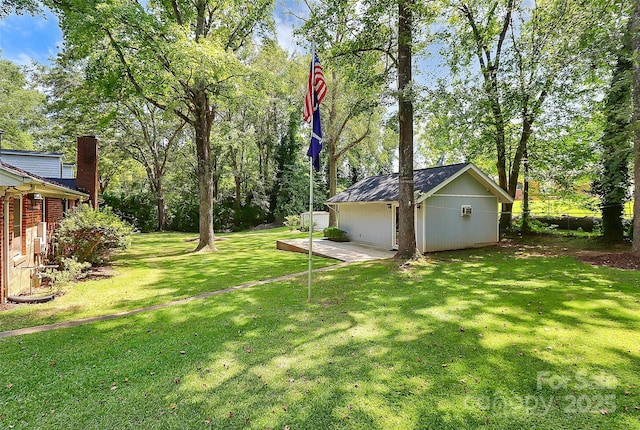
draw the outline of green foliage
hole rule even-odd
[[[555,230],[559,226],[552,224],[547,224],[540,221],[534,218],[529,218],[528,222],[528,226],[529,232],[536,233],[550,233]],[[506,232],[508,236],[514,236],[519,234],[523,232],[523,217],[514,218],[512,223]]]
[[[157,216],[156,203],[152,194],[142,187],[138,188],[130,188],[128,192],[123,190],[103,193],[103,197],[105,204],[111,208],[116,215],[130,224],[139,231],[144,232],[149,232],[154,231],[157,227]]]
[[[308,193],[308,176],[304,164],[300,158],[301,149],[303,144],[300,134],[300,111],[291,110],[287,119],[287,126],[274,151],[275,173],[275,179],[272,186],[270,204],[270,210],[275,221],[283,221],[288,215],[300,213],[305,210],[305,199],[300,197]]]
[[[0,3],[0,19],[8,16],[14,13],[20,15],[24,14],[37,15],[42,14],[41,6],[39,1],[35,0],[2,0]]]
[[[78,261],[76,257],[74,256],[68,258],[64,257],[59,259],[59,268],[48,268],[46,271],[46,275],[52,283],[52,287],[58,289],[65,286],[70,283],[81,279],[85,276],[84,272],[91,267],[91,263]]]
[[[248,194],[245,200],[240,207],[234,206],[233,208],[229,204],[229,208],[232,218],[227,221],[232,225],[231,230],[236,231],[242,231],[256,226],[266,221],[267,213],[261,205],[255,203],[252,194]]]
[[[335,227],[328,227],[323,230],[324,237],[336,242],[345,242],[349,241],[346,231],[344,231]]]
[[[248,61],[255,36],[268,28],[273,5],[273,0],[260,0],[253,2],[220,2],[209,0],[194,2],[151,2],[147,5],[129,1],[97,2],[78,2],[65,0],[48,4],[58,16],[65,40],[65,52],[86,62],[86,78],[104,97],[118,100],[129,94],[138,94],[156,108],[169,112],[191,126],[189,131],[196,148],[197,162],[194,167],[197,172],[200,235],[199,249],[213,249],[214,200],[218,198],[214,191],[220,152],[212,142],[212,133],[217,121],[224,122],[229,120],[223,113],[225,100],[240,100],[249,72]],[[149,177],[160,177],[159,169]]]
[[[620,8],[608,2],[591,2],[589,9],[569,1],[532,2],[487,0],[483,1],[441,2],[446,6],[437,14],[441,25],[436,37],[441,38],[441,50],[450,74],[437,69],[430,78],[435,83],[420,107],[423,127],[421,152],[431,161],[472,161],[496,176],[501,187],[514,192],[522,179],[523,157],[528,154],[531,177],[569,189],[576,178],[592,173],[596,143],[601,133],[595,94],[600,94],[603,89],[603,74],[611,57],[612,41],[621,22]],[[509,220],[507,215],[501,218],[501,227],[505,227]]]
[[[624,204],[629,197],[629,190],[631,182],[629,167],[632,152],[631,135],[631,92],[632,56],[630,26],[625,34],[613,70],[610,87],[607,96],[604,109],[606,121],[603,135],[601,140],[602,156],[599,175],[594,184],[594,192],[601,198],[602,220],[603,234],[605,239],[611,241],[619,241],[623,239],[624,231],[622,220],[624,209]]]
[[[301,220],[299,215],[290,215],[285,217],[284,225],[288,227],[290,231],[296,230],[300,229],[301,225]]]
[[[62,219],[56,232],[57,252],[59,258],[74,258],[81,262],[88,262],[92,264],[103,264],[113,251],[126,249],[130,243],[130,239],[133,229],[129,224],[123,221],[114,214],[110,208],[95,210],[88,205],[83,205],[74,210],[71,214]]]
[[[169,208],[167,229],[172,231],[193,232],[198,232],[199,207],[198,202],[193,196],[184,195],[183,198],[173,200]]]
[[[0,59],[0,129],[4,130],[2,142],[4,148],[21,149],[33,149],[34,138],[33,134],[46,120],[42,113],[41,108],[45,100],[45,95],[33,88],[24,69],[8,60]]]

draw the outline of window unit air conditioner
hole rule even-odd
[[[462,205],[461,208],[461,216],[471,216],[472,214],[472,206],[468,205]]]

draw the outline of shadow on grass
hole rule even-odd
[[[193,253],[194,243],[184,241],[190,235],[179,233],[136,234],[132,249],[113,258],[113,268],[120,275],[113,278],[84,282],[73,285],[64,296],[43,306],[23,307],[0,313],[0,327],[4,330],[120,312],[159,304],[229,287],[305,271],[308,263],[305,255],[275,250],[276,239],[284,237],[299,237],[300,233],[291,233],[282,228],[272,231],[236,233],[225,236],[228,240],[216,242],[220,252],[206,253]],[[313,257],[314,269],[336,264],[334,260]]]
[[[307,304],[305,281],[271,284],[131,317],[66,330],[0,341],[0,374],[11,375],[0,387],[10,384],[2,408],[4,422],[51,428],[62,425],[79,428],[331,428],[402,429],[449,428],[640,428],[638,419],[640,346],[637,340],[640,312],[637,296],[640,277],[637,273],[594,268],[567,257],[515,257],[513,249],[440,254],[438,262],[423,260],[402,271],[391,262],[358,264],[316,276],[313,303]]]

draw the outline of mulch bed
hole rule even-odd
[[[96,280],[110,278],[116,275],[116,271],[110,266],[96,266],[91,268],[85,273],[85,277],[81,280]]]
[[[640,257],[634,255],[628,252],[614,252],[610,253],[592,252],[582,252],[576,257],[581,261],[596,266],[601,266],[621,269],[630,270],[640,270]]]

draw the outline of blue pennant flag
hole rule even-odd
[[[320,109],[316,109],[313,115],[313,126],[311,136],[311,140],[310,145],[307,152],[307,156],[312,157],[313,167],[317,173],[320,169],[320,152],[322,148],[322,135],[320,113]]]
[[[327,92],[326,82],[324,78],[323,69],[315,52],[312,56],[312,60],[309,74],[307,91],[303,108],[303,118],[307,123],[312,119],[312,131],[311,140],[307,155],[312,158],[313,165],[316,171],[320,171],[320,164],[319,155],[322,148],[322,136],[320,114],[319,106]]]

